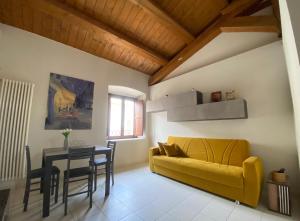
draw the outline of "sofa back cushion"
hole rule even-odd
[[[248,141],[244,140],[232,139],[224,139],[202,138],[180,137],[176,137],[170,136],[167,143],[170,144],[176,143],[182,152],[188,157],[209,162],[218,163],[227,165],[238,166],[242,166],[243,161],[249,157],[249,145]]]

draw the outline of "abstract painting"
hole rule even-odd
[[[92,82],[75,78],[61,75],[59,74],[51,73],[50,78],[48,94],[48,114],[45,123],[45,129],[63,129],[67,128],[74,129],[91,129],[92,125],[93,96],[94,90],[94,83]]]

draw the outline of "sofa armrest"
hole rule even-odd
[[[252,156],[248,158],[243,162],[243,166],[244,186],[245,202],[254,207],[256,207],[259,201],[260,196],[262,188],[263,180],[263,167],[261,159],[257,157]]]
[[[153,156],[158,155],[160,155],[159,148],[157,147],[153,147],[149,148],[149,166],[151,171],[154,172]]]

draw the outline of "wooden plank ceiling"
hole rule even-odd
[[[26,30],[84,51],[150,75],[149,84],[151,85],[159,82],[177,67],[222,32],[255,31],[280,32],[279,23],[275,16],[249,16],[273,3],[269,0],[138,0],[0,0],[0,22]]]

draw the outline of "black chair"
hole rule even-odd
[[[31,161],[30,150],[29,146],[25,146],[26,156],[27,166],[27,170],[26,183],[24,196],[23,201],[24,207],[24,211],[27,211],[28,202],[29,198],[29,194],[30,192],[40,190],[41,193],[42,191],[42,182],[45,173],[44,168],[40,168],[32,170],[31,167]],[[54,193],[54,187],[56,187],[55,193],[55,203],[59,202],[58,201],[59,182],[60,172],[59,168],[55,166],[52,167],[51,182],[51,195],[53,195]],[[40,184],[40,188],[36,188],[32,189],[29,187],[34,184]],[[32,179],[36,179],[39,178],[42,180],[35,182],[31,182]]]
[[[106,173],[102,171],[106,168],[105,167],[107,162],[107,159],[103,157],[101,158],[95,159],[94,164],[95,168],[94,181],[94,191],[96,191],[97,187],[97,176],[100,175],[104,174]],[[111,148],[112,150],[111,159],[111,171],[110,171],[112,179],[112,185],[114,185],[114,159],[116,148],[116,142],[114,141],[108,141],[107,146],[107,148]],[[101,168],[102,173],[98,173],[98,166],[105,166]]]
[[[90,198],[90,208],[92,208],[92,196],[93,190],[92,192],[93,180],[94,168],[93,164],[94,160],[95,147],[78,148],[72,147],[74,148],[69,148],[68,161],[67,166],[67,170],[64,171],[64,176],[63,197],[63,201],[65,204],[65,215],[67,215],[67,211],[68,197],[69,197],[85,193],[87,193]],[[88,190],[71,194],[69,194],[69,183],[80,181],[82,181],[83,180],[88,180]],[[71,161],[81,160],[83,159],[89,159],[89,164],[87,167],[71,168],[73,169],[70,168],[71,164]]]

